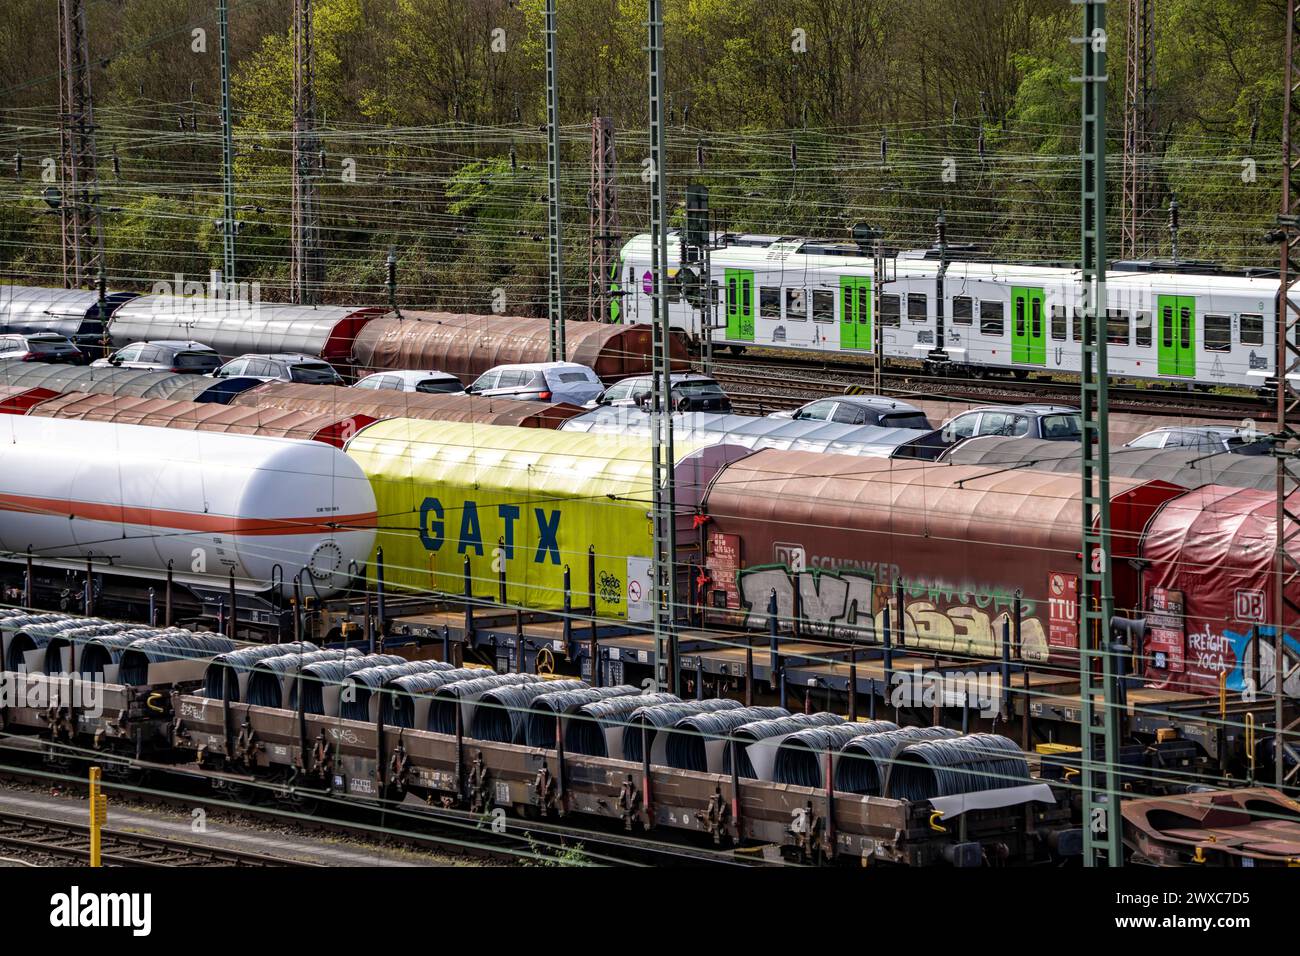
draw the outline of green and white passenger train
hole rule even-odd
[[[1066,267],[960,260],[954,252],[944,271],[936,250],[907,251],[886,257],[879,315],[873,315],[873,257],[856,243],[744,234],[719,234],[710,253],[714,348],[780,347],[821,352],[874,353],[877,322],[885,361],[904,359],[948,366],[980,377],[986,373],[1077,372],[1080,367],[1082,296],[1079,270]],[[1108,356],[1111,375],[1211,386],[1230,385],[1259,389],[1272,382],[1279,282],[1276,271],[1235,272],[1199,264],[1119,263],[1106,275]],[[652,314],[649,235],[642,234],[624,245],[616,283],[618,321],[648,324]],[[670,324],[696,340],[702,335],[700,313],[682,294],[680,283],[671,282]],[[670,281],[678,275],[680,239],[675,231],[668,237]]]

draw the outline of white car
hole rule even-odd
[[[470,394],[513,399],[549,402],[561,402],[581,406],[594,399],[604,391],[604,385],[592,369],[579,364],[566,362],[546,362],[496,366],[483,373],[465,390]]]
[[[449,373],[432,370],[387,370],[367,375],[358,380],[352,387],[360,389],[381,390],[388,390],[437,394],[464,394],[464,386],[460,379]]]

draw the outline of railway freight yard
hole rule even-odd
[[[1284,872],[1300,865],[1300,92],[1300,3],[1253,0],[782,0],[4,0],[0,24],[0,380],[0,877],[13,926],[191,936],[200,901],[313,902],[269,934],[337,941],[361,911],[328,912],[341,868],[365,867],[366,936],[419,881],[431,903],[492,891],[530,926],[558,917],[556,889],[615,913],[591,870],[672,868],[684,897],[779,880],[782,904],[850,886],[888,904],[953,891],[980,870],[1009,918],[1052,925],[1065,878],[1088,900],[1078,929],[1233,931],[1286,924]]]

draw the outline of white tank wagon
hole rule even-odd
[[[300,572],[305,594],[324,597],[348,586],[350,574],[364,566],[374,545],[376,508],[371,486],[361,469],[338,449],[320,442],[84,421],[4,416],[0,426],[0,558],[24,563],[29,551],[36,565],[85,572],[88,560],[97,573],[162,581],[170,567],[174,584],[202,593],[225,593],[232,573],[238,593],[287,596]]]

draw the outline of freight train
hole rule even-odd
[[[895,252],[883,257],[883,275],[876,276],[871,244],[746,234],[716,234],[709,255],[711,274],[705,277],[701,263],[681,261],[681,232],[669,234],[670,326],[697,342],[707,331],[714,345],[738,352],[753,347],[799,349],[814,353],[875,354],[878,342],[885,360],[906,360],[982,377],[987,374],[1076,373],[1080,370],[1083,291],[1078,268],[1028,264],[942,258],[938,249]],[[1235,386],[1262,391],[1273,374],[1279,282],[1276,270],[1233,271],[1200,263],[1116,262],[1106,276],[1108,361],[1111,375],[1195,386]],[[613,288],[615,319],[633,326],[652,319],[651,238],[643,233],[625,243]],[[879,315],[874,315],[873,283],[880,281]],[[712,315],[708,330],[701,323],[701,314]]]
[[[486,424],[388,418],[361,427],[340,452],[328,442],[173,431],[140,426],[4,416],[0,476],[0,542],[13,577],[32,567],[159,581],[169,574],[201,593],[224,596],[232,584],[252,594],[318,596],[378,577],[378,547],[388,587],[461,596],[539,610],[560,611],[573,593],[590,593],[596,618],[639,624],[651,618],[652,479],[645,439]],[[779,630],[836,641],[881,642],[891,606],[897,645],[929,653],[997,658],[1004,627],[1015,628],[1015,657],[1029,663],[1073,663],[1079,639],[1081,505],[1076,477],[1030,469],[997,469],[735,446],[682,444],[676,464],[681,609],[708,626],[767,630],[773,594]],[[1191,489],[1168,480],[1116,477],[1110,486],[1116,604],[1126,615],[1150,621],[1135,655],[1149,680],[1173,691],[1268,693],[1273,685],[1272,495],[1263,490],[1207,484]],[[1300,694],[1294,669],[1300,646],[1284,635],[1288,695]],[[1286,581],[1288,601],[1300,603],[1300,581]]]

